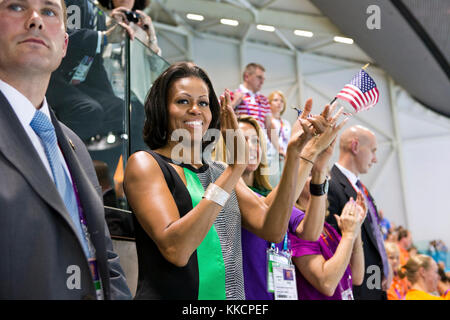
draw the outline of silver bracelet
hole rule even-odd
[[[204,193],[203,198],[207,199],[214,202],[223,207],[226,203],[228,199],[231,195],[220,187],[213,183],[210,183]]]

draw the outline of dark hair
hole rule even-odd
[[[220,105],[212,84],[206,72],[194,64],[189,62],[179,62],[172,65],[159,76],[155,81],[146,99],[144,109],[145,107],[146,118],[143,131],[143,139],[150,149],[157,149],[167,144],[169,138],[168,131],[168,108],[167,104],[169,91],[173,83],[178,80],[183,78],[194,77],[201,79],[207,85],[209,94],[209,103],[212,116],[212,119],[208,129],[220,129]],[[212,142],[203,142],[203,149]]]
[[[439,267],[438,269],[438,273],[440,278],[440,281],[445,283],[450,281],[450,278],[448,278],[445,272],[445,270]]]
[[[149,6],[150,2],[149,0],[135,0],[134,7],[133,5],[132,11],[138,10],[142,10]],[[104,7],[110,10],[114,9],[113,5],[112,0],[98,0],[99,3]]]
[[[409,233],[410,232],[406,229],[403,229],[403,228],[399,230],[398,233],[398,241],[399,241],[404,238],[408,237]]]

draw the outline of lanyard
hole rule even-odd
[[[92,275],[98,301],[99,300],[103,300],[104,298],[101,280],[99,273],[98,266],[96,258],[96,252],[95,248],[92,243],[90,235],[87,228],[87,222],[85,218],[83,209],[79,198],[79,194],[73,178],[72,176],[72,183],[77,201],[79,217],[84,236],[87,242],[88,246],[89,254],[88,261]]]
[[[288,241],[288,234],[286,233],[284,237],[283,243],[283,247],[282,251],[284,252],[288,252],[289,248]],[[276,249],[276,244],[272,242],[271,245],[271,249],[275,251]]]
[[[325,233],[328,238],[332,241],[334,241],[334,240],[331,235],[332,234],[329,234],[327,230],[324,227],[324,232],[320,234],[322,235],[320,235],[322,239],[325,243],[327,247],[331,250],[332,250],[332,249],[329,244],[324,234],[323,233]]]
[[[283,143],[284,142],[286,138],[285,137],[283,128],[284,124],[283,123],[283,118],[282,120],[280,116],[280,126],[279,135],[282,139]]]
[[[396,286],[394,289],[394,290],[399,299],[400,300],[404,300],[404,297],[402,296]]]

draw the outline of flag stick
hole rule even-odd
[[[337,97],[333,97],[335,98],[329,103],[330,107],[337,99]]]
[[[298,116],[300,116],[302,112],[303,111],[295,107],[292,107],[292,109],[296,110],[298,114]]]

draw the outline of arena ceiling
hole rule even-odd
[[[414,98],[428,108],[446,117],[450,116],[450,0],[273,0],[152,0],[150,11],[153,21],[174,26],[180,26],[201,37],[204,33],[235,39],[244,42],[256,42],[303,52],[349,60],[363,65],[368,62],[383,69]],[[375,4],[379,9],[379,28],[369,28],[367,22],[375,11],[367,11],[370,6]],[[336,42],[335,36],[350,38],[355,42],[351,44]]]

